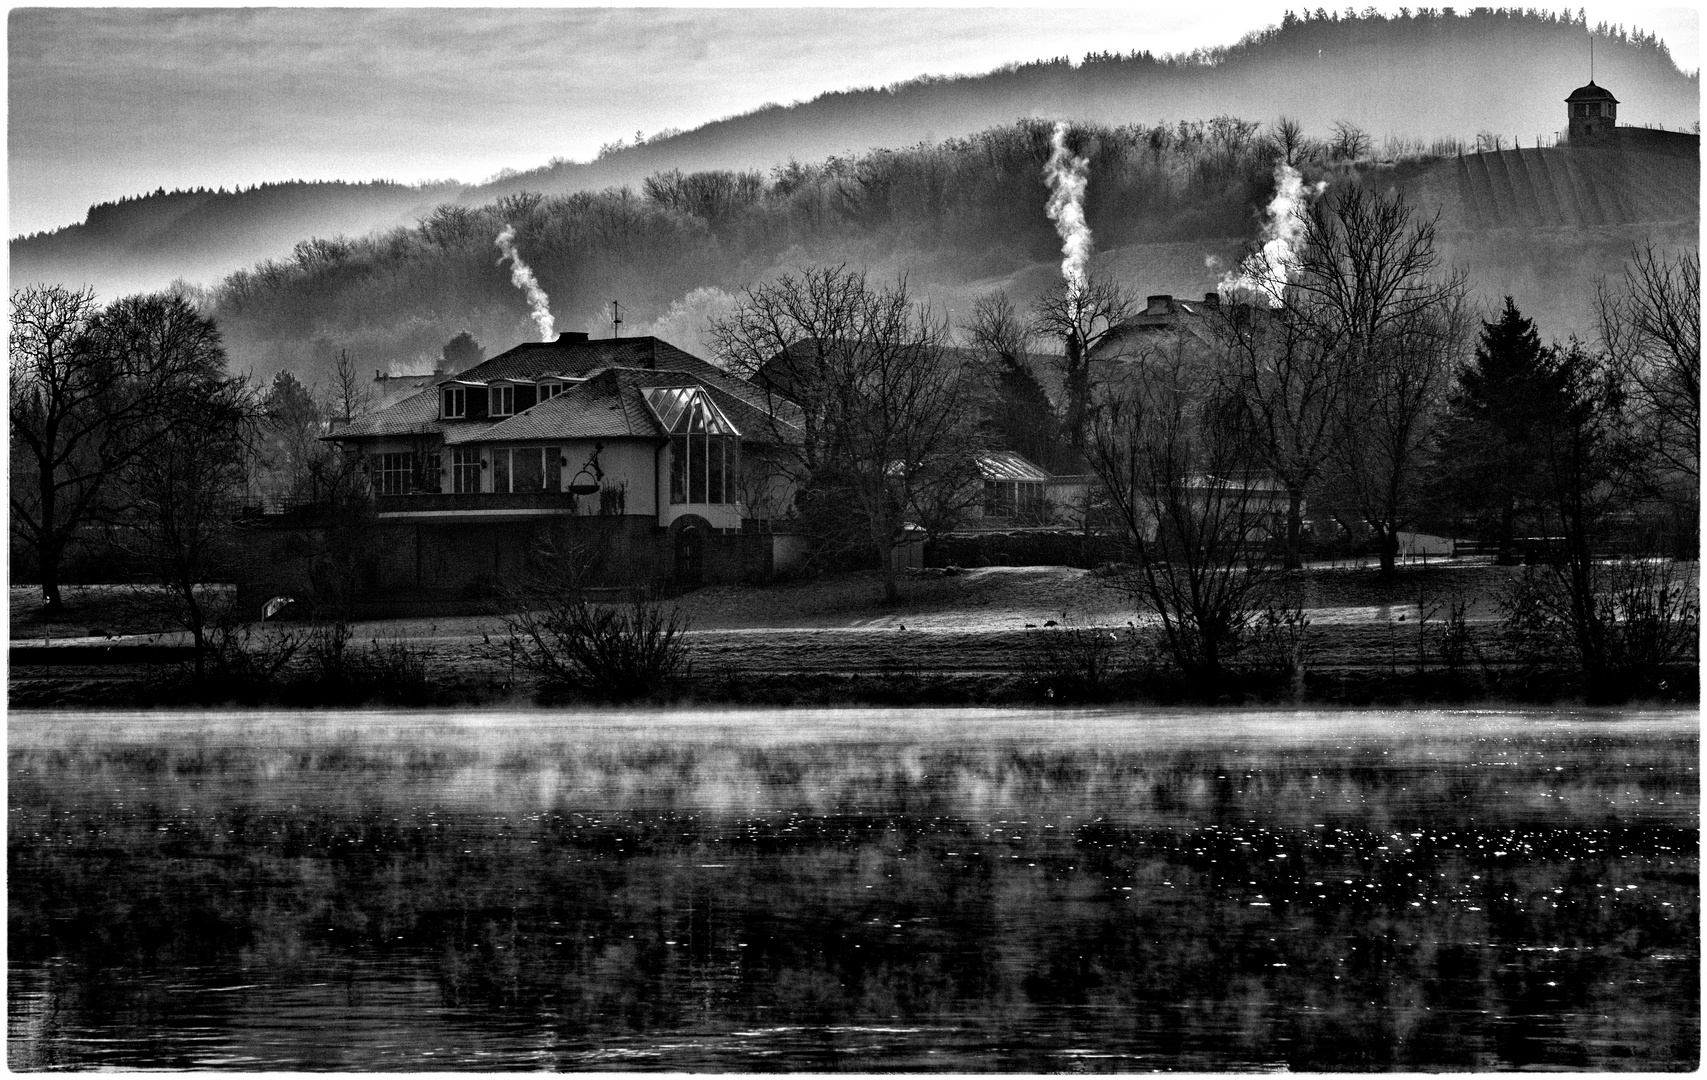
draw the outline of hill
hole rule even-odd
[[[1589,37],[1595,38],[1598,78],[1603,85],[1617,85],[1630,103],[1623,122],[1683,128],[1699,120],[1699,77],[1679,72],[1664,46],[1651,36],[1600,25],[1592,31],[1580,17],[1481,7],[1464,14],[1425,8],[1401,16],[1288,13],[1280,25],[1249,35],[1237,45],[1180,56],[1090,54],[1079,65],[1063,58],[1013,66],[981,76],[922,79],[890,87],[848,90],[789,107],[773,106],[609,154],[592,163],[561,163],[470,189],[466,198],[477,201],[520,190],[557,192],[636,183],[656,169],[746,169],[940,140],[1026,117],[1068,117],[1086,123],[1120,124],[1236,115],[1268,122],[1286,115],[1321,135],[1337,122],[1353,123],[1379,140],[1392,137],[1424,143],[1497,132],[1509,142],[1553,139],[1563,121],[1561,80],[1586,81]]]
[[[561,195],[643,184],[648,176],[667,171],[756,170],[774,183],[789,183],[792,162],[847,164],[875,147],[933,146],[1026,117],[1069,116],[1085,124],[1169,126],[1216,116],[1244,116],[1264,123],[1289,115],[1318,137],[1344,121],[1372,135],[1388,157],[1441,140],[1467,141],[1486,131],[1511,144],[1549,142],[1561,123],[1568,73],[1583,68],[1591,35],[1595,42],[1598,78],[1623,96],[1625,123],[1686,127],[1699,120],[1699,76],[1680,72],[1661,43],[1648,35],[1603,26],[1591,28],[1574,16],[1480,8],[1462,15],[1431,8],[1400,16],[1291,16],[1233,46],[1182,56],[1092,54],[1076,64],[1063,58],[1013,66],[981,76],[930,80],[828,94],[795,106],[773,106],[609,153],[590,163],[565,162],[473,187],[284,183],[238,192],[161,192],[94,207],[85,223],[11,242],[13,279],[89,282],[106,296],[183,279],[206,282],[261,260],[286,256],[304,238],[355,236],[415,223],[442,201],[474,208],[522,191]]]
[[[496,260],[495,236],[508,225],[547,295],[558,327],[609,334],[609,301],[621,301],[628,333],[653,333],[700,353],[705,316],[725,310],[741,287],[801,264],[848,262],[886,279],[905,272],[911,288],[955,324],[966,320],[975,297],[999,288],[1024,307],[1059,277],[1059,240],[1046,216],[1043,164],[1050,154],[1051,123],[1027,120],[938,144],[789,166],[772,177],[725,171],[654,174],[635,192],[506,195],[482,207],[442,205],[416,226],[365,239],[303,241],[290,256],[232,274],[209,299],[238,364],[264,376],[285,367],[313,382],[345,348],[366,367],[404,369],[427,367],[448,339],[465,328],[494,349],[534,337],[528,305]],[[1632,248],[1652,241],[1663,250],[1694,250],[1699,225],[1697,156],[1557,148],[1374,161],[1347,159],[1328,144],[1308,140],[1296,153],[1310,179],[1401,191],[1426,214],[1439,215],[1438,243],[1445,261],[1468,270],[1479,303],[1490,308],[1509,292],[1554,337],[1592,334],[1594,280],[1619,275]],[[1086,214],[1097,244],[1093,267],[1138,294],[1207,292],[1257,235],[1262,209],[1274,194],[1275,134],[1253,123],[1222,116],[1206,123],[1147,126],[1072,125],[1067,142],[1089,161]]]
[[[213,282],[241,266],[270,255],[286,252],[305,237],[357,234],[411,223],[462,192],[460,184],[405,185],[381,181],[361,184],[298,181],[266,184],[240,190],[160,191],[91,207],[84,221],[55,231],[14,238],[10,245],[12,282],[51,281],[93,286],[102,297],[163,287],[171,281]]]

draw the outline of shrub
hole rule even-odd
[[[1254,618],[1249,631],[1248,655],[1258,673],[1287,682],[1293,700],[1302,700],[1311,658],[1310,622],[1299,605],[1268,606]]]
[[[662,691],[688,668],[684,636],[687,626],[675,607],[667,609],[643,589],[634,589],[623,603],[597,604],[588,598],[584,582],[590,561],[581,549],[547,544],[535,555],[536,573],[528,585],[513,587],[506,593],[504,619],[508,656],[514,664],[537,677],[546,692],[570,688],[610,700],[629,701]]]
[[[1122,632],[1104,627],[1066,625],[1069,617],[1064,613],[1060,625],[1027,631],[1024,676],[1041,698],[1054,703],[1095,702],[1108,700],[1117,693],[1120,683],[1134,672],[1138,640],[1136,628],[1129,624]]]
[[[1694,659],[1699,628],[1699,598],[1693,581],[1668,560],[1627,558],[1589,564],[1593,579],[1585,595],[1557,567],[1525,567],[1500,599],[1505,642],[1519,660],[1538,667],[1554,666],[1559,657],[1573,657],[1591,698],[1613,700],[1656,690],[1670,667]]]

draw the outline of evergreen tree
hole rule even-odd
[[[1498,320],[1484,322],[1474,359],[1461,372],[1441,439],[1437,494],[1447,508],[1473,520],[1480,535],[1498,540],[1501,562],[1513,561],[1513,539],[1517,524],[1544,493],[1541,476],[1542,458],[1550,433],[1570,412],[1572,399],[1571,376],[1556,347],[1542,344],[1533,321],[1522,315],[1508,295]]]

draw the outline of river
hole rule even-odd
[[[1699,1062],[1699,722],[1694,711],[1325,711],[933,710],[10,714],[8,1063],[14,1068],[941,1071],[1692,1069]]]

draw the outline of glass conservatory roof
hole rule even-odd
[[[666,432],[673,435],[694,433],[699,434],[740,436],[740,432],[727,418],[700,386],[687,387],[656,387],[645,390],[645,399]]]

